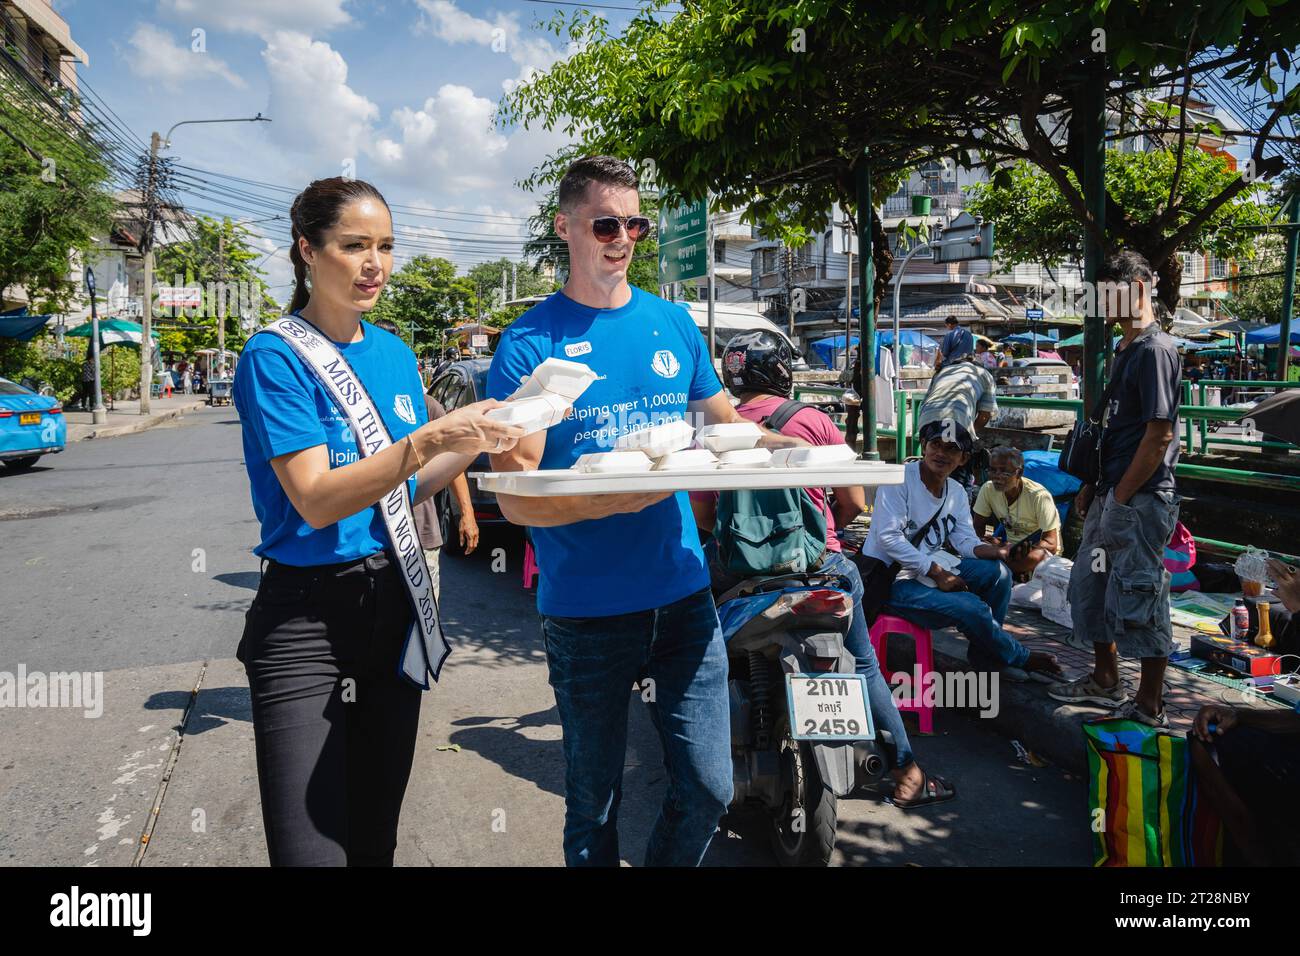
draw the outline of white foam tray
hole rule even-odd
[[[778,468],[774,467],[668,471],[630,474],[592,474],[560,469],[496,473],[470,473],[468,477],[476,479],[481,490],[527,497],[540,497],[606,494],[814,487],[877,486],[903,483],[904,466],[880,462],[852,462],[836,466],[797,468]]]

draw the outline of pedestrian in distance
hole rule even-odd
[[[290,211],[295,288],[286,319],[279,320],[248,339],[235,377],[233,397],[243,428],[243,451],[261,537],[255,549],[265,568],[236,653],[248,675],[263,818],[272,865],[327,866],[388,866],[393,864],[399,816],[415,749],[421,694],[447,654],[427,569],[412,530],[411,507],[445,486],[485,449],[510,450],[521,432],[484,416],[497,402],[475,403],[428,423],[413,353],[399,338],[364,321],[391,274],[394,239],[390,212],[380,192],[364,181],[339,177],[312,182],[294,201]]]
[[[634,681],[648,681],[638,700],[648,707],[664,749],[669,784],[644,857],[647,865],[699,865],[733,793],[726,652],[710,587],[710,579],[686,492],[539,498],[498,494],[505,518],[530,529],[541,573],[537,596],[550,676],[563,732],[566,810],[563,843],[565,861],[572,866],[620,864],[617,823],[626,755],[629,691]],[[490,396],[505,399],[547,358],[580,359],[600,376],[575,402],[572,415],[549,429],[526,436],[511,452],[491,454],[493,471],[569,468],[584,453],[609,450],[619,436],[644,425],[689,417],[695,425],[744,421],[725,396],[707,351],[707,345],[685,310],[628,284],[627,273],[637,242],[650,234],[651,220],[640,213],[638,174],[621,159],[601,156],[580,158],[569,167],[559,185],[555,232],[569,248],[570,274],[564,288],[525,313],[501,334],[487,380]],[[763,439],[770,448],[805,444],[770,432]],[[611,417],[613,407],[656,411],[630,411]]]
[[[413,512],[420,542],[432,579],[435,596],[440,602],[440,557],[444,542],[437,509],[436,497],[430,497],[414,507]],[[460,515],[457,529],[448,529],[458,536],[462,552],[468,556],[478,547],[479,532],[469,491],[467,476],[463,473],[454,478],[451,484],[451,494],[455,497]],[[448,413],[441,403],[426,393],[423,397],[429,422],[438,421]],[[399,327],[389,319],[379,319],[372,322],[376,327],[400,337]]]
[[[973,334],[967,329],[960,326],[956,317],[951,315],[945,318],[945,324],[948,330],[941,342],[939,353],[936,363],[936,369],[946,366],[965,355],[973,355],[975,351]]]

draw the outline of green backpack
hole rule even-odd
[[[719,495],[714,531],[718,547],[718,560],[724,571],[744,577],[752,577],[806,572],[819,568],[826,549],[826,518],[804,488],[785,489],[723,491]],[[768,417],[764,423],[777,432],[804,404],[789,401]]]

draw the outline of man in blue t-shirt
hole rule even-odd
[[[638,681],[664,748],[670,783],[647,848],[646,865],[698,865],[732,796],[726,654],[687,493],[540,498],[498,495],[503,515],[531,529],[541,575],[538,597],[549,668],[563,730],[566,771],[565,857],[567,865],[618,865],[617,819],[626,749],[629,687]],[[638,240],[648,234],[651,222],[640,214],[636,173],[613,157],[586,157],[570,166],[559,186],[555,233],[568,244],[571,271],[564,288],[520,317],[500,337],[488,378],[489,397],[505,400],[550,356],[587,364],[598,376],[560,424],[522,439],[512,451],[491,457],[494,470],[568,469],[584,453],[611,450],[620,435],[654,423],[686,418],[696,425],[742,421],[722,391],[703,338],[684,309],[627,284],[627,270]],[[769,447],[804,443],[770,433],[763,439]]]
[[[944,320],[948,330],[942,340],[939,351],[939,357],[936,367],[944,367],[951,364],[964,355],[973,355],[975,350],[973,335],[969,330],[961,327],[955,316],[949,316]]]

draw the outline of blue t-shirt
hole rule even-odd
[[[940,352],[945,362],[950,362],[963,355],[974,353],[974,342],[972,334],[969,330],[959,326],[945,334],[941,344]]]
[[[721,390],[704,339],[684,309],[634,287],[630,301],[619,309],[585,307],[558,291],[517,319],[500,337],[488,377],[488,396],[504,401],[547,358],[554,357],[588,364],[599,376],[575,403],[571,415],[548,430],[540,469],[568,469],[582,454],[611,450],[620,435],[646,425],[686,417],[687,402],[710,398]],[[602,617],[659,608],[708,586],[709,576],[686,492],[681,492],[635,514],[622,514],[562,526],[531,529],[540,571],[537,608],[545,616]]]
[[[331,469],[359,460],[359,451],[346,417],[293,348],[275,332],[262,332],[248,339],[234,378],[233,397],[243,428],[243,448],[254,510],[261,525],[261,540],[254,553],[294,566],[312,566],[357,560],[389,547],[386,529],[376,507],[366,508],[324,529],[314,529],[297,513],[270,465],[269,459],[325,443]],[[366,389],[395,443],[428,421],[415,355],[397,336],[362,321],[363,340],[351,344],[334,343]],[[409,485],[414,496],[414,478]]]

